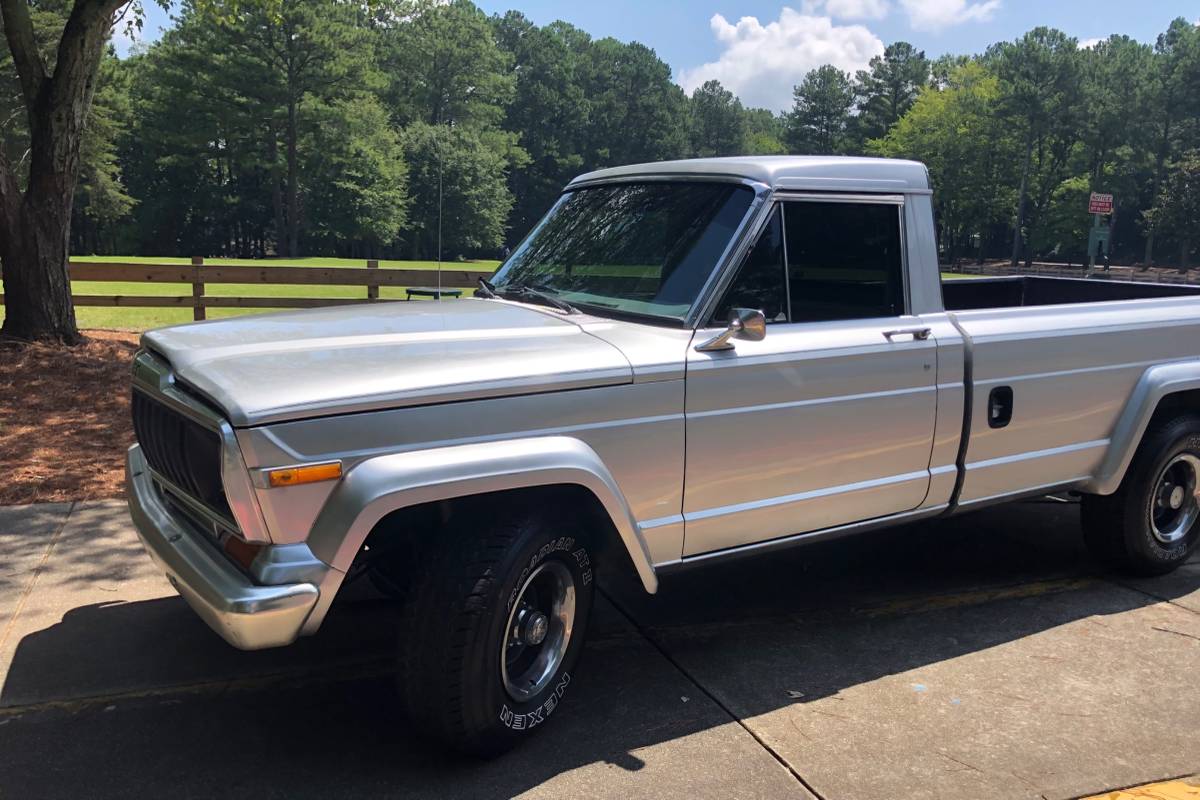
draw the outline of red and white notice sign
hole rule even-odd
[[[1112,214],[1113,208],[1113,194],[1092,192],[1089,201],[1089,214],[1101,214],[1105,215]]]

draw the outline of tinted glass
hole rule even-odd
[[[582,189],[566,193],[500,270],[493,281],[496,285],[523,284],[551,293],[575,304],[680,319],[684,319],[754,199],[751,189],[729,183],[669,182],[618,184]]]
[[[785,228],[792,321],[800,322],[898,316],[904,313],[899,206],[892,204],[817,202],[792,202],[785,205]]]
[[[712,324],[723,325],[728,319],[733,308],[746,308],[762,310],[768,323],[787,321],[787,305],[783,251],[783,237],[780,211],[777,207],[772,213],[770,220],[742,265],[712,320]]]

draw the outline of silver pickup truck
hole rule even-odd
[[[1186,559],[1200,537],[1200,301],[1192,287],[1028,277],[941,281],[927,171],[920,163],[852,158],[778,157],[681,161],[608,169],[579,176],[474,299],[348,306],[183,325],[146,333],[133,370],[132,410],[138,442],[127,454],[129,509],[148,551],[196,613],[236,648],[273,648],[318,631],[342,585],[362,575],[398,601],[399,693],[413,723],[458,749],[490,755],[516,744],[569,702],[599,570],[632,570],[648,593],[672,570],[1053,492],[1080,493],[1084,534],[1093,552],[1111,567],[1146,574],[1168,572]]]

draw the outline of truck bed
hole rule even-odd
[[[1200,338],[1200,287],[1076,278],[1015,276],[943,281],[944,304],[965,336],[970,390],[969,434],[963,459],[960,507],[967,507],[1054,487],[1090,487],[1101,473],[1120,419],[1149,367],[1195,359]]]
[[[950,311],[1011,307],[1053,305],[1200,295],[1200,286],[1105,280],[1016,275],[1012,276],[942,280],[942,289],[945,308]]]

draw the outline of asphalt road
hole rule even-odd
[[[229,648],[190,613],[141,552],[120,502],[0,508],[0,798],[95,797],[404,797],[825,798],[1071,798],[1200,771],[1200,558],[1168,578],[1134,582],[1101,573],[1082,549],[1075,506],[1046,500],[701,569],[668,578],[654,598],[618,575],[608,574],[570,702],[528,746],[491,763],[441,754],[400,716],[393,698],[391,609],[365,592],[339,605],[320,635],[281,650],[245,654]]]

